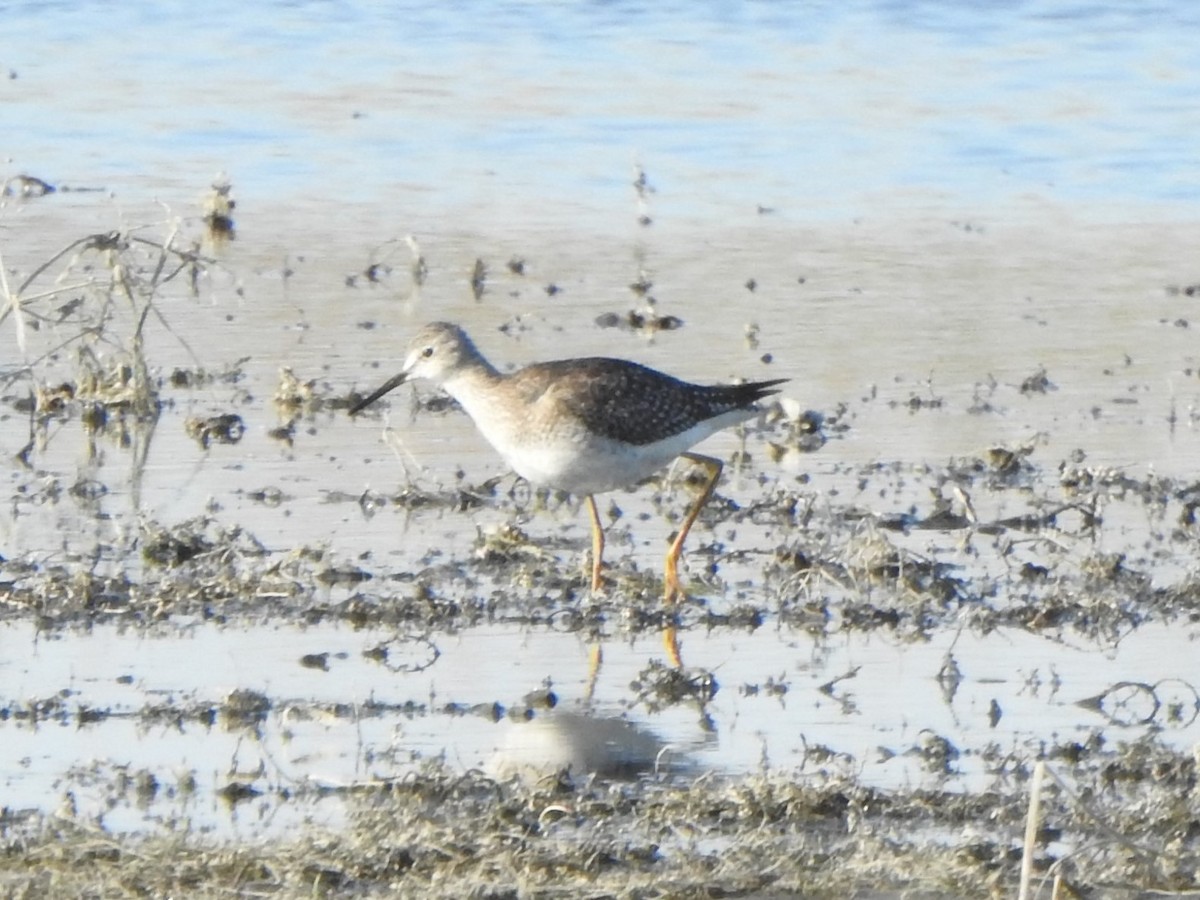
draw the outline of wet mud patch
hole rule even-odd
[[[37,364],[3,374],[5,417],[22,426],[11,479],[13,549],[0,560],[0,624],[7,644],[0,718],[10,798],[0,819],[5,890],[28,894],[130,893],[505,896],[535,892],[683,895],[1014,894],[1025,848],[1039,884],[1107,896],[1187,889],[1195,880],[1196,689],[1174,659],[1197,623],[1197,488],[1187,476],[1104,463],[1079,423],[1153,421],[1137,384],[1086,403],[1070,393],[1079,374],[1061,362],[1022,364],[999,379],[977,364],[950,385],[922,375],[848,389],[816,410],[787,395],[722,450],[727,472],[686,547],[687,600],[663,606],[662,555],[695,490],[686,467],[602,503],[609,540],[606,590],[591,597],[585,515],[575,499],[527,487],[465,448],[470,433],[446,398],[417,393],[376,414],[352,434],[345,414],[369,374],[392,365],[386,347],[361,343],[390,323],[397,296],[459,282],[480,307],[529,294],[581,294],[584,279],[544,281],[534,253],[387,244],[329,275],[297,257],[273,273],[297,334],[312,330],[296,306],[326,309],[328,285],[344,280],[355,359],[265,358],[257,337],[216,358],[187,338],[230,319],[229,337],[275,333],[240,322],[265,287],[230,255],[251,233],[239,208],[237,244],[185,230],[158,242],[98,232],[30,268],[4,321],[23,325]],[[484,774],[505,727],[547,722],[573,715],[652,733],[635,765],[586,762],[510,780]],[[620,279],[646,308],[591,304],[577,316],[612,339],[682,341],[703,327],[642,259]],[[791,374],[783,329],[736,322],[732,372]],[[514,314],[497,334],[559,348],[571,331]],[[1049,765],[1034,841],[1022,837],[1037,762]],[[771,277],[737,280],[771,315]],[[980,439],[922,443],[928,431],[942,438],[967,421]],[[450,442],[417,445],[429,420]],[[678,642],[683,666],[669,665],[668,639]],[[238,298],[206,317],[205,302]],[[203,328],[177,325],[184,308]]]
[[[214,698],[181,693],[131,709],[108,707],[66,692],[6,703],[0,714],[6,728],[104,730],[123,720],[145,729],[234,736],[241,747],[263,747],[213,779],[149,766],[76,768],[63,776],[65,810],[9,810],[0,831],[10,851],[2,878],[14,891],[85,892],[80,867],[111,890],[288,893],[315,888],[330,895],[511,896],[513,889],[673,895],[916,893],[927,896],[1014,895],[1020,875],[1031,773],[1039,759],[1049,764],[1032,859],[1036,884],[1115,897],[1191,889],[1200,857],[1200,830],[1190,800],[1197,777],[1194,753],[1154,736],[1190,733],[1200,703],[1186,679],[1148,682],[1113,679],[1105,689],[1073,701],[1095,724],[1076,739],[995,731],[1017,699],[991,700],[990,727],[968,738],[934,728],[882,732],[869,756],[805,736],[782,768],[685,771],[612,781],[577,771],[548,772],[536,780],[496,780],[401,749],[374,730],[362,754],[370,769],[407,769],[406,775],[328,779],[318,766],[297,779],[276,756],[275,740],[313,728],[411,727],[469,719],[482,725],[541,714],[521,699],[360,698],[323,701],[248,687]],[[1013,631],[1103,652],[1153,627],[1195,622],[1197,589],[1187,573],[1167,584],[1149,574],[1162,546],[1190,543],[1190,484],[1060,467],[1050,479],[1028,454],[992,454],[938,468],[872,467],[855,475],[917,499],[903,513],[873,514],[858,504],[819,503],[803,486],[770,489],[748,503],[715,503],[705,522],[714,534],[737,527],[737,558],[710,540],[693,549],[715,579],[673,611],[660,606],[658,577],[618,558],[609,594],[587,599],[578,541],[543,545],[513,523],[481,536],[473,554],[406,573],[312,549],[272,554],[253,536],[206,518],[142,530],[140,576],[59,578],[62,568],[4,563],[6,616],[19,622],[35,611],[42,631],[193,621],[234,633],[268,617],[299,632],[328,623],[407,630],[410,636],[368,641],[360,660],[398,676],[436,671],[448,640],[472,639],[497,624],[543,629],[608,645],[678,628],[688,665],[680,670],[652,659],[622,689],[624,713],[649,720],[683,709],[720,733],[713,711],[727,694],[779,704],[772,716],[819,693],[844,718],[860,714],[859,667],[821,671],[821,680],[806,683],[801,669],[739,681],[707,663],[709,641],[772,632],[822,648],[846,635],[921,646],[957,631],[1004,643]],[[69,801],[90,792],[115,809],[125,805],[181,825],[196,797],[220,803],[229,819],[287,813],[296,833],[250,846],[229,843],[219,827],[119,830]],[[338,679],[353,656],[332,642],[289,652],[288,667]],[[953,642],[937,672],[937,688],[949,709],[969,686],[974,659]],[[1147,521],[1158,536],[1123,554],[1102,552],[1108,527],[1127,534]],[[865,762],[908,766],[909,787],[881,787],[860,776]],[[506,492],[470,489],[479,504],[525,517]],[[461,492],[432,493],[418,506],[461,515]],[[993,518],[983,513],[1011,491],[1021,511]],[[734,566],[758,570],[747,584],[719,580]],[[1022,690],[1037,693],[1052,670],[1031,673]],[[551,512],[544,505],[528,527],[539,528]]]
[[[826,897],[912,894],[936,897],[1016,895],[1030,772],[1018,765],[999,774],[993,788],[970,796],[925,789],[900,794],[865,788],[848,775],[826,770],[785,777],[776,774],[612,781],[561,776],[530,784],[426,765],[400,781],[301,787],[285,802],[298,803],[312,791],[341,793],[350,809],[346,825],[333,832],[316,827],[272,844],[216,842],[186,831],[153,837],[112,836],[70,816],[5,811],[0,822],[5,861],[0,876],[10,894],[218,894],[369,896],[423,893],[440,896],[507,897],[542,891],[665,896],[797,895]],[[1070,781],[1053,779],[1040,796],[1042,819],[1031,860],[1038,890],[1122,897],[1144,896],[1144,890],[1187,893],[1197,880],[1196,820],[1187,796],[1196,786],[1195,762],[1146,741],[1106,757],[1087,754],[1072,767]],[[154,793],[158,788],[136,775],[131,790]]]

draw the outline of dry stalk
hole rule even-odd
[[[1047,767],[1042,759],[1035,764],[1030,787],[1030,796],[1026,821],[1020,878],[1019,900],[1029,900],[1029,889],[1032,876],[1034,851],[1040,817],[1041,789]]]

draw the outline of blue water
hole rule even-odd
[[[1055,203],[1104,221],[1147,215],[1187,218],[1200,195],[1195,136],[1200,132],[1200,61],[1194,51],[1200,6],[1179,0],[1157,4],[874,2],[816,4],[422,3],[3,4],[0,74],[0,122],[6,175],[24,171],[54,182],[190,197],[220,169],[229,172],[243,200],[304,195],[367,202],[387,196],[401,208],[537,219],[540,210],[628,220],[634,163],[644,166],[658,191],[655,211],[717,222],[761,204],[796,220],[842,219],[888,210],[975,211],[1024,203]]]

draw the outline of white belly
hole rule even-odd
[[[496,449],[515,471],[533,484],[550,487],[579,495],[596,494],[631,486],[663,469],[680,455],[712,432],[709,428],[699,427],[650,445],[633,446],[593,435],[572,441],[556,440],[510,442],[503,446],[496,442]]]

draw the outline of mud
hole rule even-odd
[[[6,861],[2,881],[9,896],[268,895],[513,897],[535,895],[736,896],[1014,896],[1028,771],[1026,763],[999,755],[996,788],[971,796],[936,791],[878,792],[834,771],[795,777],[752,775],[733,779],[712,774],[670,781],[648,777],[635,781],[548,777],[536,785],[429,765],[398,782],[299,787],[278,802],[301,803],[314,794],[341,793],[351,811],[348,825],[334,833],[308,828],[288,839],[253,845],[223,842],[185,831],[140,838],[117,837],[74,818],[68,809],[54,816],[5,810],[2,824]],[[1058,896],[1145,896],[1148,890],[1192,897],[1197,878],[1194,816],[1195,762],[1146,743],[1094,753],[1084,750],[1074,761],[1071,786],[1054,783],[1041,797],[1043,816],[1032,861],[1040,894]],[[123,779],[128,791],[157,791],[152,775]],[[222,794],[231,806],[254,795],[249,788],[231,785]]]
[[[1061,377],[1053,367],[1030,365],[1019,378],[972,372],[973,389],[943,392],[913,377],[814,410],[787,395],[725,445],[730,473],[705,511],[688,555],[689,601],[664,608],[660,548],[686,509],[690,485],[686,469],[607,500],[609,587],[593,597],[588,590],[588,546],[577,499],[532,488],[485,465],[412,476],[408,460],[417,450],[395,441],[405,401],[375,414],[353,441],[383,441],[398,455],[371,469],[369,485],[339,469],[304,467],[315,441],[332,439],[359,394],[354,381],[205,352],[207,339],[174,326],[171,304],[203,300],[215,278],[236,285],[253,279],[231,261],[219,262],[203,222],[160,241],[116,231],[76,238],[22,270],[3,317],[29,363],[4,374],[2,398],[13,471],[0,604],[14,688],[0,698],[0,731],[41,755],[77,737],[85,745],[53,774],[54,801],[4,803],[0,884],[9,896],[1015,896],[1024,856],[1042,896],[1144,896],[1196,892],[1199,827],[1194,746],[1200,701],[1177,646],[1164,646],[1160,677],[1105,675],[1106,660],[1144,635],[1194,635],[1200,610],[1195,555],[1200,487],[1188,475],[1093,461],[1068,413],[1030,413],[1041,430],[1024,440],[976,442],[974,452],[919,453],[905,444],[880,445],[866,458],[850,450],[863,433],[883,422],[944,429],[946,418],[1001,423],[1016,404],[1052,403]],[[941,704],[975,724],[953,733],[930,722],[915,698],[911,727],[880,728],[872,750],[808,738],[825,718],[854,718],[865,698],[859,662],[823,663],[841,647],[877,640],[903,656],[909,648],[944,647],[940,667],[926,673]],[[498,728],[527,722],[619,722],[536,772],[484,764]],[[1016,683],[983,711],[963,693],[987,684],[965,646],[1001,648],[1019,636],[1051,648],[1049,665],[1013,666]],[[594,648],[587,678],[567,675],[557,662],[536,677],[523,645],[543,638]],[[537,257],[496,251],[509,264],[457,261],[485,301],[500,278],[523,279]],[[765,740],[758,764],[706,764],[706,741],[730,745],[795,721],[799,733]],[[1091,655],[1099,688],[1061,703],[1054,653]],[[115,746],[221,743],[185,764],[120,762]],[[200,671],[188,687],[159,687],[141,661],[159,642]],[[94,662],[38,675],[56,645],[117,647],[121,675]],[[1056,698],[1061,728],[1012,723],[1008,710],[1024,696]],[[386,552],[329,537],[330,522],[378,528],[401,548]],[[461,416],[442,398],[415,395],[410,420],[450,429]],[[689,334],[687,319],[600,315],[601,326]],[[163,497],[194,480],[209,494],[200,515],[175,516]],[[1024,844],[1031,778],[1039,762],[1049,767],[1033,844]],[[233,670],[282,642],[287,662],[230,683]],[[526,660],[511,681],[489,683],[484,653]],[[321,742],[352,734],[341,769],[320,757]],[[685,719],[699,733],[691,747],[654,734]],[[475,653],[454,682],[417,681]],[[678,635],[684,667],[665,664],[662,635]],[[313,694],[296,693],[289,678],[324,678]],[[762,358],[759,329],[747,329],[746,351]],[[469,751],[451,749],[464,734],[486,734]],[[432,284],[447,273],[418,257]],[[643,274],[629,289],[641,298],[651,283]]]

